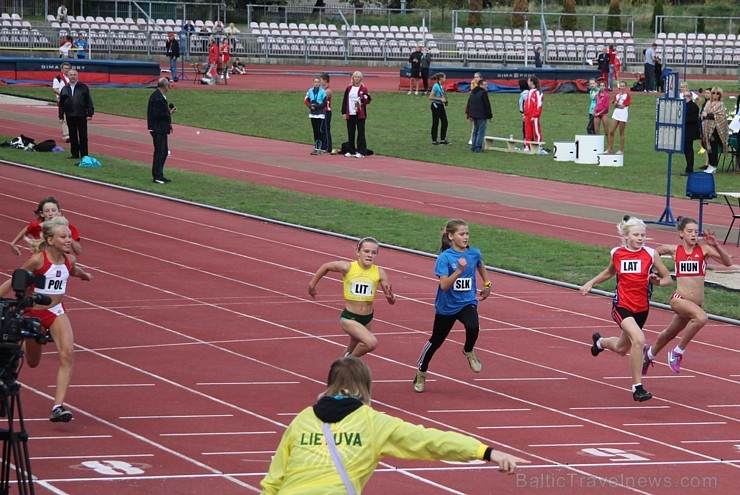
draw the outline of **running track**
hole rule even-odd
[[[54,351],[50,345],[42,367],[20,373],[34,473],[41,478],[36,493],[215,493],[254,493],[285,427],[299,410],[313,403],[332,360],[339,356],[346,341],[336,322],[342,304],[339,280],[328,278],[321,282],[317,302],[306,299],[306,284],[311,273],[324,261],[352,256],[352,243],[85,183],[2,166],[0,228],[9,239],[28,221],[36,199],[53,191],[83,235],[85,251],[79,260],[96,278],[88,283],[72,279],[66,303],[75,329],[77,345],[75,379],[67,401],[76,416],[71,424],[50,424],[46,419],[53,387]],[[467,433],[533,461],[515,477],[502,476],[491,466],[385,460],[368,486],[367,493],[409,494],[568,493],[730,493],[740,480],[737,328],[711,321],[691,346],[682,375],[674,375],[659,362],[644,383],[657,398],[639,405],[631,401],[626,359],[604,353],[595,360],[588,351],[591,332],[614,333],[608,299],[495,274],[493,296],[481,305],[482,331],[477,349],[485,367],[480,375],[471,374],[460,351],[463,331],[457,329],[433,361],[427,392],[415,395],[411,387],[415,361],[431,325],[435,285],[430,259],[385,249],[378,262],[387,269],[401,300],[394,306],[378,303],[374,328],[380,339],[380,349],[366,359],[375,373],[374,407],[408,420]],[[647,328],[648,340],[667,324],[671,314],[653,309]],[[6,246],[1,269],[7,275],[24,259],[11,256]]]

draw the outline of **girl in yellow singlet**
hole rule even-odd
[[[326,263],[320,267],[309,283],[308,290],[309,295],[315,299],[316,293],[316,286],[323,276],[330,272],[337,272],[343,275],[344,296],[346,301],[345,308],[340,317],[341,328],[350,336],[350,341],[346,349],[345,356],[352,355],[359,357],[374,350],[377,346],[377,338],[371,333],[371,324],[373,317],[373,303],[377,288],[381,290],[390,304],[394,304],[396,299],[386,273],[382,268],[373,264],[379,250],[379,242],[373,238],[367,237],[360,240],[357,245],[357,261],[336,261]]]

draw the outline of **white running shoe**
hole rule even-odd
[[[414,390],[418,393],[422,393],[425,389],[425,384],[426,372],[419,371],[417,370],[415,378],[413,384]]]
[[[346,154],[345,152],[345,157],[351,157],[355,156],[351,153],[347,152]]]
[[[362,158],[366,157],[362,154],[358,152],[358,153],[355,154],[355,157],[358,158]]]
[[[714,174],[716,172],[717,168],[714,166],[710,166],[712,165],[708,166],[705,172],[710,174]]]

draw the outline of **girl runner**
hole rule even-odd
[[[17,245],[23,237],[30,243],[33,239],[39,239],[42,231],[42,223],[56,216],[61,216],[61,209],[59,201],[52,196],[48,196],[40,201],[37,208],[34,212],[37,216],[37,220],[32,221],[25,227],[20,232],[11,242],[11,250],[16,255],[20,255],[21,253]],[[75,227],[70,224],[68,226],[72,235],[72,250],[77,257],[81,254],[82,250],[80,243],[80,237],[79,233]]]
[[[360,240],[357,245],[357,261],[336,261],[327,263],[321,266],[309,283],[308,292],[311,297],[315,299],[316,293],[316,284],[329,272],[337,272],[343,275],[344,296],[346,301],[345,308],[340,317],[341,328],[351,337],[345,352],[345,356],[352,355],[359,357],[374,350],[377,346],[377,338],[371,333],[371,324],[374,312],[373,305],[377,287],[383,292],[389,304],[394,304],[396,299],[385,271],[373,263],[378,254],[379,242],[370,236]]]

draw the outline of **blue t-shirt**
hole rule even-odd
[[[432,89],[432,96],[436,98],[443,98],[445,97],[445,93],[443,89],[439,83],[435,83]],[[433,99],[432,104],[436,106],[441,106],[444,104],[440,101],[434,100]]]
[[[476,279],[477,268],[482,262],[481,252],[476,248],[469,247],[466,251],[462,252],[449,248],[438,255],[435,267],[435,273],[436,277],[449,276],[458,269],[458,261],[462,256],[467,260],[467,266],[461,276],[457,278],[452,287],[445,291],[438,286],[435,302],[436,313],[444,315],[454,315],[470,304],[478,305]]]

